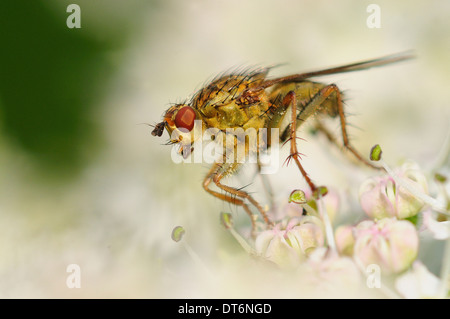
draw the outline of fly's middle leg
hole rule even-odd
[[[297,125],[296,120],[297,122],[297,100],[296,95],[294,91],[291,91],[287,93],[282,102],[283,106],[287,107],[291,104],[291,111],[292,111],[291,115],[290,134],[289,138],[290,144],[290,154],[287,159],[288,163],[292,158],[296,164],[308,185],[313,193],[317,190],[316,186],[312,181],[304,169],[300,162],[300,155],[298,151],[296,141],[297,137],[296,135]]]

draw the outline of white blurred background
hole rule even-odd
[[[260,271],[257,265],[219,224],[219,212],[232,212],[241,224],[249,224],[244,212],[207,194],[200,186],[209,166],[205,164],[176,164],[172,162],[166,132],[160,139],[151,135],[151,128],[138,123],[156,124],[170,104],[190,96],[216,74],[234,66],[286,63],[273,70],[272,77],[330,67],[410,50],[417,56],[414,60],[360,72],[335,75],[316,79],[328,83],[335,83],[346,93],[350,123],[359,128],[350,127],[354,145],[365,156],[376,142],[382,146],[385,160],[394,167],[403,159],[412,159],[425,168],[430,166],[442,147],[450,122],[449,90],[450,80],[450,1],[272,1],[262,0],[199,1],[79,1],[83,28],[71,31],[95,40],[113,38],[122,28],[131,28],[124,45],[108,50],[107,57],[116,70],[104,80],[103,89],[97,93],[96,106],[88,115],[104,137],[92,155],[86,150],[86,160],[75,177],[61,183],[48,179],[7,133],[0,136],[0,296],[4,298],[184,298],[297,297],[307,295],[286,273]],[[376,172],[353,165],[321,136],[309,136],[306,129],[300,129],[299,151],[305,154],[302,164],[316,183],[334,188],[344,195],[340,211],[351,221],[360,218],[361,211],[355,211],[359,183]],[[294,188],[305,188],[305,184],[295,166],[284,167],[277,174],[269,176],[279,205],[285,201]],[[252,179],[254,168],[245,166],[245,174],[227,181],[233,185],[246,187],[264,204],[268,204],[258,179]],[[174,243],[170,238],[171,230],[179,224],[187,230],[183,241],[200,257],[201,264],[191,257],[181,243]],[[368,17],[367,6],[375,2],[381,9],[381,28],[369,29],[365,23]],[[81,288],[68,289],[66,266],[77,263],[81,270]],[[45,2],[49,14],[65,20],[67,3],[54,0]],[[330,123],[333,132],[339,133],[338,121]],[[281,166],[288,151],[287,146],[280,160]]]

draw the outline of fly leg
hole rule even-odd
[[[323,122],[323,121],[319,119],[315,119],[315,122],[313,127],[314,131],[315,132],[319,132],[323,134],[327,139],[330,143],[334,144],[339,150],[343,151],[343,146],[338,140],[335,135],[329,130]],[[348,155],[348,153],[345,154]]]
[[[294,91],[289,91],[283,99],[282,103],[284,107],[289,107],[287,106],[292,105],[291,109],[292,113],[291,113],[290,136],[289,138],[290,142],[290,154],[287,159],[288,163],[292,158],[294,160],[301,173],[311,189],[314,194],[317,188],[311,180],[306,172],[300,162],[300,157],[299,153],[297,149],[296,140],[297,139],[296,135],[297,123],[296,125],[297,117],[297,99]]]
[[[223,163],[215,163],[208,173],[203,182],[203,187],[207,192],[220,199],[238,206],[242,206],[251,219],[252,227],[252,234],[255,234],[256,230],[256,215],[254,215],[248,206],[247,202],[249,202],[258,209],[259,212],[268,226],[272,226],[273,224],[262,207],[251,195],[244,191],[222,184],[221,179],[227,175],[232,170],[236,169],[236,163],[232,164]],[[219,188],[226,192],[225,194],[212,190],[209,187],[212,182]]]
[[[332,84],[324,87],[318,94],[323,96],[324,100],[330,96],[334,91],[336,98],[337,108],[341,126],[341,130],[343,141],[343,146],[349,151],[360,161],[366,165],[372,168],[378,169],[382,169],[382,168],[372,164],[372,163],[359,154],[356,150],[350,143],[346,127],[346,122],[342,100],[340,91],[336,85]],[[331,142],[339,145],[330,132],[319,122],[318,123],[317,128],[324,133]]]
[[[357,152],[350,143],[346,128],[346,123],[341,94],[337,86],[333,84],[322,87],[308,102],[304,101],[301,101],[300,113],[298,115],[296,110],[300,107],[297,104],[297,98],[295,92],[291,91],[287,93],[282,102],[282,106],[285,110],[291,104],[291,121],[289,133],[290,147],[290,154],[287,160],[288,162],[293,159],[314,194],[317,188],[311,180],[302,166],[300,162],[296,142],[296,138],[297,121],[305,121],[319,112],[323,113],[323,112],[327,113],[327,109],[324,108],[323,104],[329,97],[335,100],[337,112],[339,116],[341,124],[341,129],[343,141],[343,146],[355,156],[360,161],[373,168],[380,169],[368,161]],[[323,131],[330,141],[336,144],[338,144],[333,135],[322,126],[320,131]],[[334,92],[334,96],[330,97],[333,94]]]

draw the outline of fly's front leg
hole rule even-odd
[[[246,202],[247,200],[249,202],[257,208],[264,220],[269,227],[273,225],[267,214],[259,203],[250,195],[248,193],[238,189],[225,185],[221,183],[221,179],[228,173],[228,169],[233,169],[235,167],[223,168],[229,164],[225,164],[215,163],[207,175],[203,182],[203,186],[206,191],[214,196],[223,200],[230,203],[240,206],[242,206],[251,219],[252,227],[252,233],[255,234],[256,230],[256,217],[249,208]],[[225,194],[212,190],[209,187],[212,182],[219,188],[225,191]]]

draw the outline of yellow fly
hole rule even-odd
[[[377,168],[358,153],[351,144],[348,137],[341,90],[334,84],[328,84],[311,81],[310,78],[338,73],[357,71],[389,64],[412,58],[410,54],[398,54],[389,56],[316,71],[290,75],[272,79],[266,78],[271,68],[264,68],[234,72],[217,77],[197,92],[189,102],[173,105],[165,112],[163,121],[155,125],[152,135],[161,136],[165,128],[170,135],[177,130],[193,135],[195,120],[200,120],[202,133],[211,127],[225,133],[230,128],[254,129],[257,131],[262,128],[279,128],[279,141],[283,143],[290,141],[290,154],[287,160],[293,160],[313,192],[320,190],[312,181],[302,166],[296,144],[296,131],[303,122],[311,118],[315,120],[315,128],[324,133],[335,144],[338,140],[327,130],[321,121],[325,117],[339,118],[340,123],[343,146],[360,161],[371,167]],[[228,161],[225,154],[223,159],[214,163],[203,181],[203,187],[209,193],[227,202],[243,207],[251,219],[253,230],[255,230],[255,218],[248,205],[255,206],[268,226],[273,224],[263,208],[248,192],[222,184],[223,177],[235,173],[240,164],[238,160]],[[171,139],[170,143],[179,143],[181,153],[191,146],[182,142],[182,134],[177,138]],[[219,190],[211,189],[212,182]],[[270,137],[265,146],[270,148]],[[230,147],[229,143],[225,142],[223,148]],[[283,126],[287,114],[288,124]],[[246,153],[250,152],[250,148],[245,146]],[[236,145],[239,139],[234,139]]]

